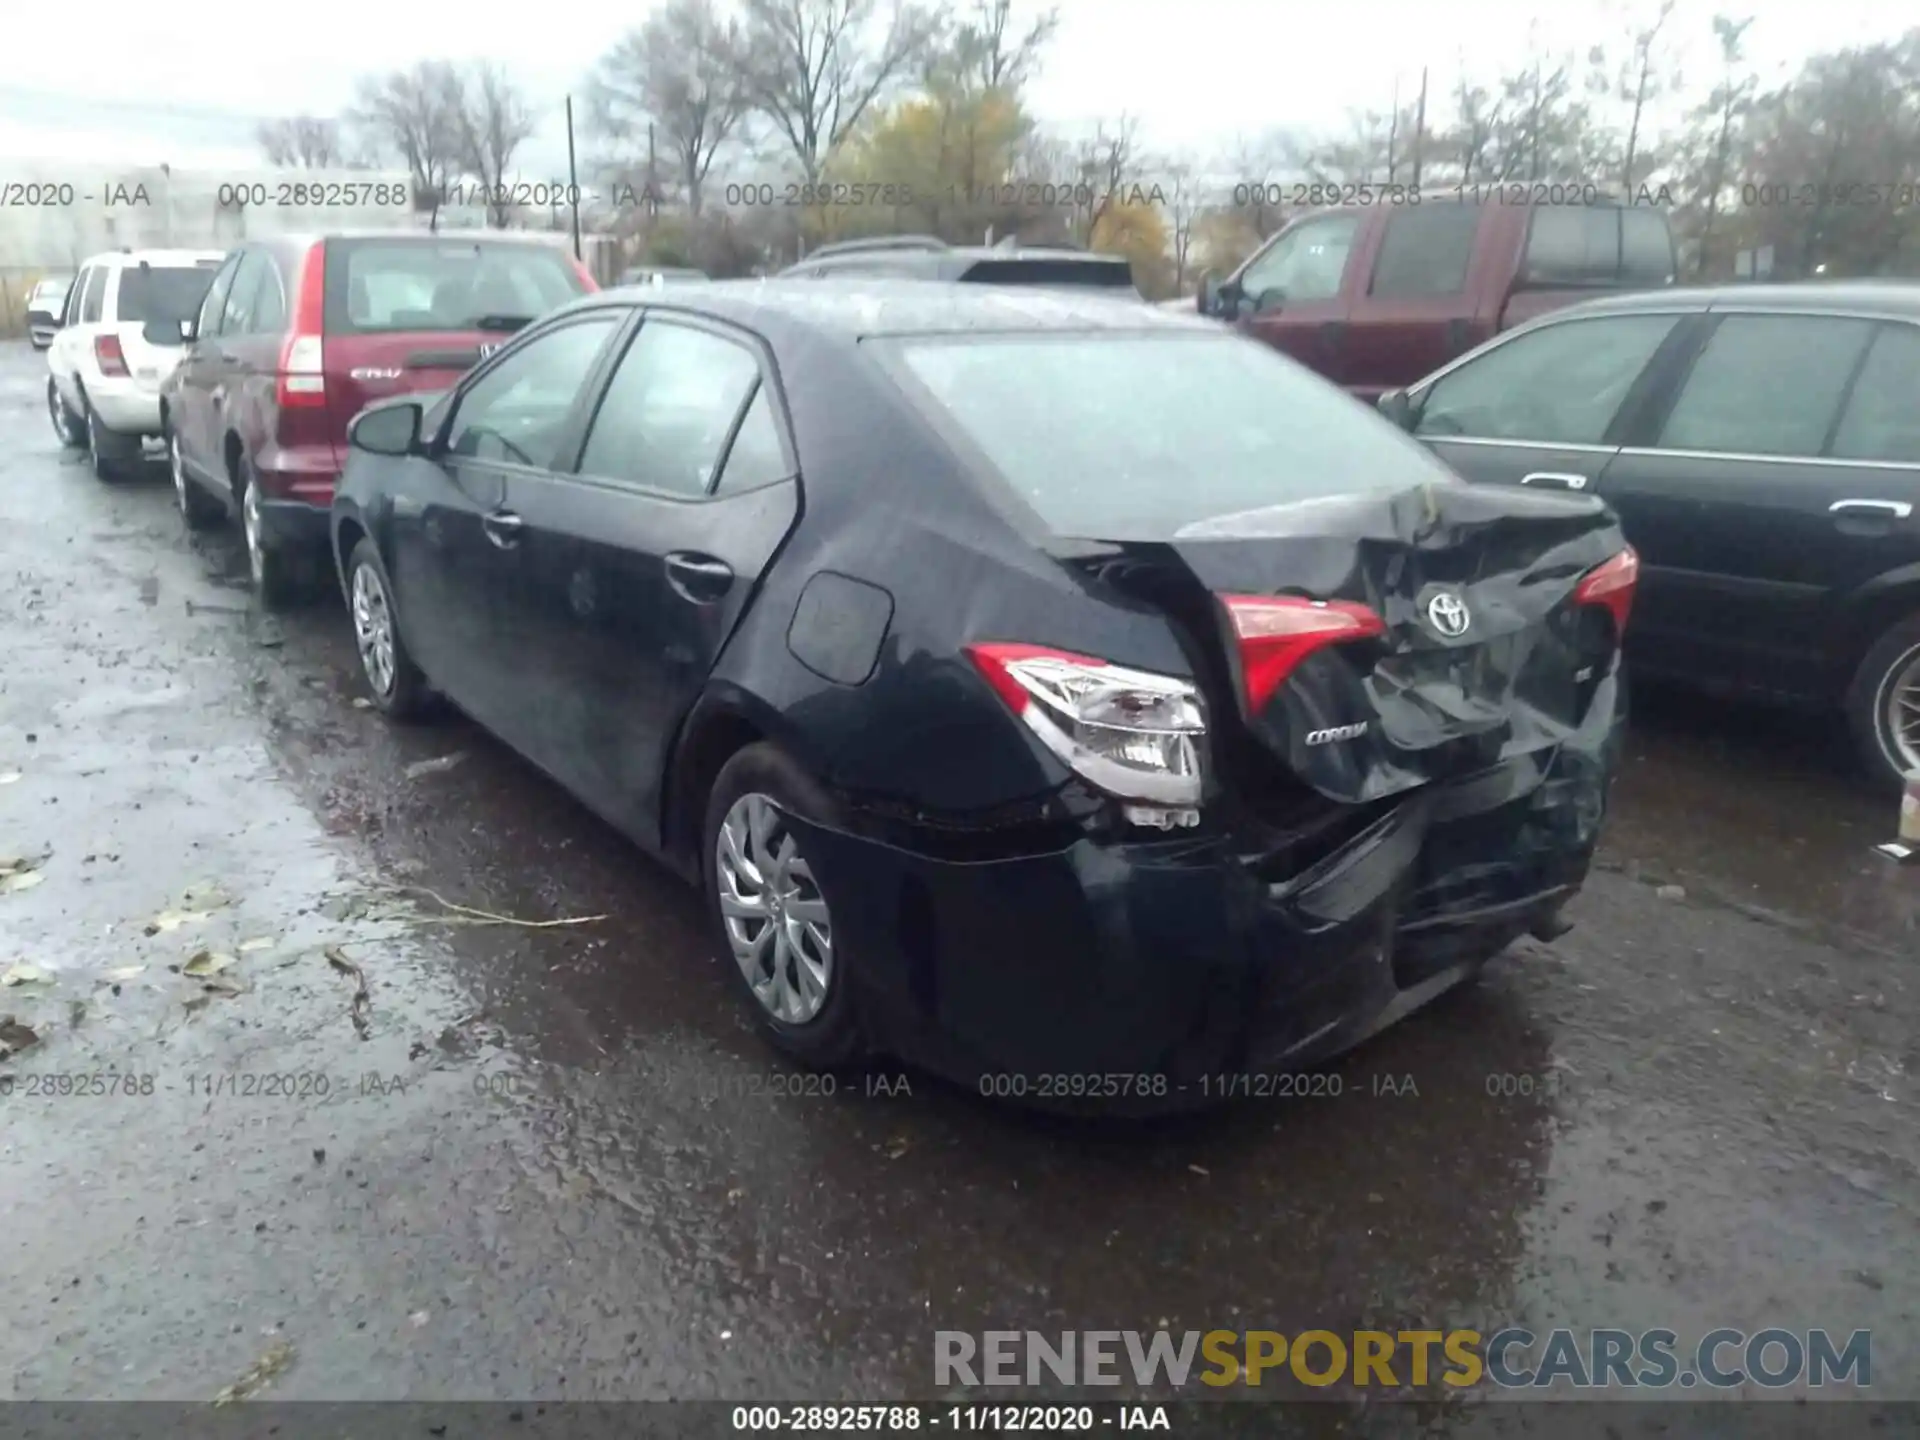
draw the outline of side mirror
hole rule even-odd
[[[384,404],[364,411],[354,419],[349,428],[349,441],[352,446],[374,454],[397,457],[411,455],[419,450],[423,411],[419,403],[409,400]]]
[[[1281,310],[1286,300],[1286,291],[1279,287],[1272,287],[1259,293],[1255,302],[1256,313],[1263,313]]]
[[[1219,309],[1221,301],[1221,278],[1215,271],[1207,270],[1202,273],[1196,292],[1196,308],[1200,314],[1210,316],[1216,314]]]
[[[161,346],[176,346],[190,343],[194,339],[195,321],[188,319],[176,320],[150,319],[143,324],[142,335],[147,344]]]
[[[1402,430],[1411,433],[1417,421],[1416,410],[1406,390],[1396,389],[1383,393],[1376,402],[1378,411],[1382,416]]]

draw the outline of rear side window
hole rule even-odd
[[[1835,420],[1846,385],[1875,327],[1871,321],[1809,316],[1771,315],[1729,315],[1721,320],[1696,359],[1666,421],[1659,440],[1661,448],[1774,455],[1818,456]]]
[[[116,318],[119,323],[174,322],[192,319],[197,315],[215,274],[214,268],[195,266],[129,266],[121,269],[116,298]]]
[[[1042,259],[984,259],[973,264],[959,278],[965,282],[1004,285],[1083,288],[1132,292],[1134,288],[1130,265],[1124,263]]]
[[[591,426],[579,467],[580,473],[689,497],[706,495],[712,488],[722,452],[758,380],[758,364],[752,353],[739,344],[690,327],[650,319],[643,325],[617,367]]]
[[[62,324],[66,326],[77,324],[86,288],[93,273],[91,269],[83,269],[76,278],[68,293],[63,311]]]
[[[1831,452],[1836,458],[1920,463],[1920,367],[1920,328],[1906,323],[1882,326],[1854,385],[1836,432]]]
[[[94,268],[91,273],[81,302],[80,323],[87,324],[99,322],[102,315],[104,291],[110,268],[103,265]]]
[[[792,472],[784,453],[766,386],[763,382],[756,391],[728,451],[715,493],[732,493],[760,487],[786,478]]]
[[[1422,401],[1415,434],[1438,439],[1460,437],[1570,444],[1599,444],[1631,388],[1679,317],[1674,315],[1630,315],[1566,321],[1518,334],[1439,378]]]
[[[388,332],[459,332],[491,328],[487,322],[530,321],[586,292],[587,285],[560,250],[543,245],[485,240],[402,240],[329,241],[326,246],[325,327],[327,334],[366,334]]]
[[[1477,205],[1435,204],[1397,209],[1390,214],[1368,293],[1378,297],[1409,297],[1451,295],[1463,290],[1483,209]]]
[[[1676,272],[1669,225],[1663,212],[1645,207],[1591,206],[1539,206],[1532,211],[1523,273],[1526,283],[1538,286],[1635,285],[1659,286],[1671,282]]]
[[[1350,397],[1262,344],[1233,335],[1107,333],[1002,335],[900,341],[897,353],[908,383],[929,396],[936,424],[977,453],[1044,525],[1060,537],[1163,541],[1205,521],[1323,496],[1451,483],[1451,473],[1419,445]]]

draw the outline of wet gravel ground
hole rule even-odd
[[[512,755],[458,718],[400,731],[360,705],[345,610],[332,596],[279,622],[250,612],[234,535],[188,541],[161,472],[107,487],[52,440],[40,356],[0,345],[0,847],[41,878],[0,892],[0,971],[24,961],[45,975],[0,991],[40,1043],[0,1065],[15,1089],[0,1099],[0,1398],[208,1398],[267,1356],[279,1398],[933,1398],[934,1330],[1479,1327],[1873,1328],[1876,1393],[1920,1398],[1915,1344],[1920,873],[1875,858],[1895,811],[1853,784],[1838,740],[1819,725],[1665,696],[1644,696],[1603,859],[1560,942],[1520,944],[1483,982],[1400,1025],[1336,1067],[1340,1095],[1247,1102],[1215,1115],[1143,1125],[1048,1122],[897,1069],[807,1094],[755,1039],[699,929],[693,896]],[[28,1078],[112,1072],[132,1093],[26,1094]],[[440,903],[396,887],[526,921],[606,916],[581,925],[446,924]],[[175,973],[201,951],[233,959],[209,979]]]

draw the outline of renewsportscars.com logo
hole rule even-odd
[[[1687,1347],[1674,1330],[1554,1329],[1542,1335],[1513,1326],[1487,1334],[1467,1329],[1333,1332],[1213,1331],[935,1332],[935,1385],[1015,1388],[1046,1385],[1167,1387],[1290,1386],[1469,1387],[1490,1385],[1503,1389],[1666,1390],[1851,1386],[1865,1390],[1871,1381],[1871,1331],[1852,1330],[1841,1343],[1826,1329],[1715,1329]]]

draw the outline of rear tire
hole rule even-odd
[[[797,834],[780,823],[787,814],[833,825],[839,813],[826,793],[794,760],[772,744],[757,743],[740,750],[722,767],[709,794],[701,836],[701,875],[706,908],[725,970],[761,1030],[778,1050],[810,1069],[831,1070],[853,1065],[869,1054],[844,944],[832,935],[829,898],[815,880]]]
[[[47,382],[49,415],[57,438],[65,449],[79,449],[85,445],[85,429],[80,417],[68,406],[60,392],[57,383],[50,375]]]
[[[1894,793],[1903,788],[1909,775],[1920,776],[1920,616],[1919,612],[1894,624],[1876,640],[1861,662],[1847,693],[1845,704],[1848,723],[1860,759],[1876,787]]]
[[[240,504],[244,537],[253,588],[263,608],[274,613],[295,608],[306,597],[308,572],[300,558],[285,547],[271,544],[265,533],[256,480],[250,461],[244,455],[239,459]]]
[[[86,408],[84,420],[86,446],[91,466],[97,479],[111,484],[120,479],[129,463],[140,455],[139,437],[128,437],[106,427],[89,404]]]
[[[187,528],[194,531],[207,530],[219,524],[226,516],[225,506],[190,477],[186,470],[177,434],[168,434],[169,459],[177,507]]]
[[[411,720],[429,713],[435,696],[425,676],[409,654],[402,639],[393,594],[379,551],[371,538],[361,538],[348,558],[345,589],[363,676],[374,705],[394,720]]]

